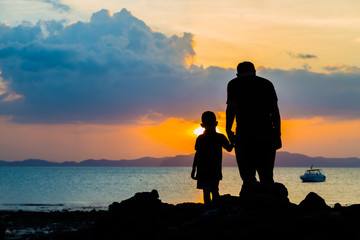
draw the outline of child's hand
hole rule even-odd
[[[192,169],[191,176],[192,179],[196,180],[195,173],[195,169]]]

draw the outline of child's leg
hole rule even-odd
[[[212,192],[211,190],[212,196],[212,201],[216,200],[215,201],[219,198],[219,191],[217,190],[213,190]]]
[[[210,204],[211,203],[210,192],[209,190],[205,190],[204,188],[203,192],[204,204]]]

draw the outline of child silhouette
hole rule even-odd
[[[195,153],[193,165],[191,174],[191,178],[197,180],[197,188],[203,190],[204,203],[208,204],[212,202],[210,194],[212,194],[212,199],[215,200],[219,197],[219,182],[222,178],[222,148],[225,148],[229,153],[233,148],[233,144],[230,144],[227,138],[222,134],[216,132],[216,126],[218,125],[215,114],[211,111],[207,111],[202,114],[202,122],[201,126],[205,129],[204,133],[198,136],[195,146],[196,153]]]

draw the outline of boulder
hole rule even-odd
[[[308,232],[303,230],[316,226],[317,231],[311,232],[311,236],[317,239],[330,239],[334,237],[341,239],[345,236],[352,239],[360,239],[360,234],[357,230],[360,222],[360,205],[349,207],[338,206],[336,210],[322,211],[329,208],[321,197],[314,193],[310,193],[298,206],[289,202],[287,189],[282,183],[266,184],[257,183],[243,186],[239,197],[227,195],[222,196],[216,201],[209,205],[194,203],[182,203],[175,205],[160,202],[157,191],[138,193],[132,197],[119,203],[114,203],[109,206],[109,214],[97,220],[90,239],[171,239],[175,240],[192,239],[249,239],[278,238],[282,236],[289,237],[296,233],[295,239],[300,239],[308,237]]]
[[[5,240],[6,229],[4,225],[0,224],[0,240]]]
[[[335,210],[339,212],[345,216],[349,217],[353,217],[360,216],[360,204],[356,204],[345,207],[341,206],[338,202],[336,205],[335,203],[334,210]]]
[[[317,194],[313,192],[310,192],[305,198],[304,200],[300,202],[299,207],[304,210],[309,211],[318,211],[327,210],[331,208],[326,204],[326,203],[324,199]]]
[[[128,199],[121,201],[120,203],[116,202],[112,203],[108,208],[110,214],[124,213],[130,210],[133,212],[146,211],[152,211],[157,209],[161,207],[163,204],[159,198],[159,194],[158,193],[155,189],[150,192],[141,192],[137,193],[132,197]]]
[[[281,183],[272,183],[272,184],[256,182],[257,183],[245,184],[243,185],[241,190],[240,195],[241,204],[246,207],[249,208],[259,209],[272,208],[272,209],[287,208],[290,203],[288,197],[288,192],[286,187]]]

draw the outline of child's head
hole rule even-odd
[[[216,120],[216,116],[213,112],[209,111],[205,111],[202,115],[203,116],[201,118],[202,122],[201,126],[205,128],[216,127],[218,123]]]

